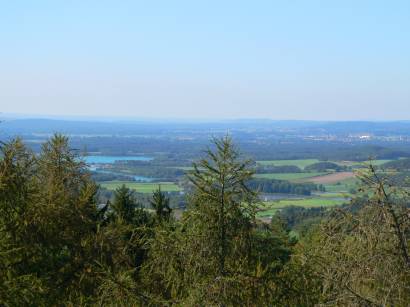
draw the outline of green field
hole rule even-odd
[[[194,170],[194,167],[192,166],[173,166],[168,168],[180,169],[186,171],[190,171]]]
[[[319,196],[321,198],[328,198],[332,199],[339,198],[344,198],[349,199],[351,196],[351,194],[337,191],[338,192],[326,192],[322,193],[322,192],[314,194],[315,195]]]
[[[296,166],[302,169],[309,165],[319,162],[319,160],[317,159],[298,159],[294,160],[273,160],[257,161],[258,164],[263,165],[283,166],[287,166],[289,165]]]
[[[175,184],[170,182],[150,183],[142,183],[130,181],[109,181],[111,182],[106,182],[100,183],[101,187],[105,188],[109,190],[114,190],[123,184],[125,184],[127,187],[140,193],[151,193],[158,188],[159,184],[161,186],[161,190],[165,192],[169,192],[180,191],[181,189]]]
[[[283,166],[288,165],[296,166],[302,169],[306,168],[305,167],[315,163],[320,162],[320,160],[316,159],[295,159],[293,160],[269,160],[257,161],[258,164],[263,165]],[[366,167],[369,163],[369,161],[328,161],[343,166]],[[377,160],[372,160],[372,164],[376,166],[379,166],[385,163],[392,161],[393,160],[383,159],[379,159]]]
[[[260,210],[257,214],[258,217],[264,217],[273,216],[276,212],[276,211],[286,207],[293,206],[297,206],[306,208],[323,207],[331,207],[341,205],[346,203],[350,200],[334,199],[318,197],[313,198],[299,199],[291,199],[276,201],[268,202],[264,202],[260,209]]]
[[[358,179],[356,178],[351,178],[340,181],[339,183],[329,184],[324,185],[325,188],[327,192],[332,192],[349,193],[350,190],[356,188],[358,183]]]
[[[319,172],[310,172],[308,173],[278,173],[258,174],[254,175],[255,178],[274,179],[278,180],[299,181],[303,179],[324,175],[328,174],[327,173]]]
[[[359,161],[361,162],[355,161],[330,161],[332,162],[342,166],[363,167],[365,167],[369,165],[370,161]],[[392,161],[393,160],[384,159],[380,159],[378,160],[371,160],[371,163],[375,166],[379,166],[385,163]]]

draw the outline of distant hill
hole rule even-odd
[[[321,135],[319,136],[327,135],[346,136],[360,134],[380,136],[390,135],[395,136],[399,135],[410,136],[410,121],[375,122],[355,121],[348,122],[316,121],[284,121],[263,119],[219,120],[204,120],[192,119],[188,120],[142,119],[134,120],[114,119],[110,120],[104,119],[73,119],[73,120],[54,118],[17,118],[13,119],[3,116],[0,128],[2,131],[15,134],[40,133],[52,133],[56,131],[73,134],[87,133],[92,134],[121,133],[126,133],[131,134],[147,130],[164,132],[171,130],[204,132],[204,128],[214,131],[240,130],[249,132],[249,130],[268,133],[276,133],[280,135],[301,135],[308,136]]]
[[[388,162],[382,165],[381,167],[385,169],[394,169],[400,171],[410,171],[410,158],[406,158],[404,159],[400,159],[393,161]]]

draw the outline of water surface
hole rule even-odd
[[[89,156],[85,156],[84,159],[86,163],[91,164],[112,164],[116,162],[117,161],[150,161],[154,159],[152,157],[142,156],[103,156],[91,155]]]

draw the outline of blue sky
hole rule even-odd
[[[199,118],[253,118],[351,120],[363,119],[380,120],[410,119],[410,1],[224,1],[44,1],[0,1],[0,111],[7,113],[92,116]]]

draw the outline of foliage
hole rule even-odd
[[[82,163],[77,160],[69,148],[67,138],[57,135],[43,146],[42,152],[37,158],[18,140],[2,147],[3,159],[0,163],[0,223],[1,241],[0,252],[2,256],[0,278],[2,287],[0,301],[8,302],[7,295],[12,294],[16,303],[26,305],[34,299],[40,302],[56,303],[63,298],[80,297],[93,291],[89,278],[89,269],[93,260],[92,238],[96,230],[99,217],[95,197],[97,188],[84,171]]]
[[[167,221],[169,220],[171,216],[172,210],[170,206],[170,200],[161,190],[161,186],[159,186],[157,190],[153,192],[152,199],[150,203],[152,207],[155,211],[158,222]]]
[[[32,154],[19,139],[1,146],[0,175],[0,306],[309,306],[407,306],[410,299],[410,262],[409,255],[410,227],[409,196],[407,191],[396,186],[372,167],[361,176],[363,186],[351,205],[335,209],[303,209],[285,206],[267,225],[255,219],[258,205],[257,194],[248,186],[253,175],[252,162],[243,159],[229,137],[214,140],[213,146],[195,166],[189,176],[191,187],[187,209],[180,219],[173,218],[169,197],[159,188],[150,197],[151,211],[141,207],[134,191],[124,186],[118,186],[112,201],[102,205],[98,198],[98,186],[92,181],[85,165],[71,149],[67,137],[56,135],[43,145],[39,155]],[[295,229],[299,231],[299,241],[290,233]]]
[[[302,292],[314,290],[315,296],[309,294],[309,299],[316,297],[314,302],[337,306],[407,306],[409,301],[410,268],[409,247],[408,249],[410,222],[408,204],[408,193],[391,185],[384,179],[378,175],[373,166],[370,166],[369,172],[361,175],[363,186],[362,191],[364,195],[357,208],[353,210],[333,210],[328,220],[324,222],[295,254],[289,265],[289,271],[298,268],[300,274],[291,286],[300,292],[300,285],[303,284]],[[286,283],[289,277],[285,276]]]

